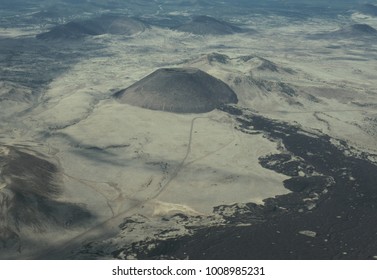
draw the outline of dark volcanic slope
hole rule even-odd
[[[81,21],[73,21],[66,24],[57,26],[53,28],[48,32],[37,35],[37,39],[76,39],[81,38],[87,36],[92,36],[104,34],[109,34],[126,35],[130,36],[144,31],[146,27],[144,23],[138,20],[133,18],[117,16],[108,15],[104,15],[97,18]]]
[[[373,4],[371,4],[367,3],[369,4],[364,4],[360,10],[362,13],[373,16],[377,16],[377,6]]]
[[[91,218],[91,214],[79,205],[58,201],[62,191],[61,185],[60,172],[56,165],[39,156],[35,155],[29,151],[9,146],[0,146],[0,259],[7,258],[6,253],[8,249],[11,252],[21,252],[31,236],[25,236],[24,231],[32,230],[36,234],[51,230],[51,228],[59,229],[68,229],[71,227],[79,227]]]
[[[230,34],[239,33],[243,31],[242,29],[229,23],[222,21],[216,19],[211,17],[205,16],[198,16],[193,18],[191,22],[182,25],[175,28],[174,29],[179,31],[191,33],[201,35],[228,35]]]
[[[345,39],[349,38],[360,39],[368,39],[377,38],[377,30],[370,26],[366,24],[354,24],[349,26],[348,26],[332,32],[327,33],[323,33],[310,36],[311,39],[340,39],[345,38]]]
[[[237,96],[229,86],[220,80],[198,69],[192,68],[173,68],[169,69],[160,69],[147,76],[126,89],[115,94],[115,97],[119,98],[120,102],[149,109],[181,113],[195,113],[208,112],[213,110],[224,104],[238,102]]]
[[[341,32],[347,35],[347,34],[352,36],[365,35],[371,35],[376,36],[377,34],[377,30],[370,26],[366,24],[354,24],[350,26],[350,27],[342,29],[340,32]]]

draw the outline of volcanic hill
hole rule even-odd
[[[93,36],[105,34],[125,35],[130,36],[143,32],[147,26],[143,22],[137,19],[128,17],[113,15],[103,15],[96,18],[86,20],[78,21],[72,21],[65,24],[53,27],[50,31],[43,33],[37,35],[36,38],[45,40],[68,39],[79,39],[88,36]]]
[[[237,96],[231,88],[222,81],[196,68],[163,68],[157,70],[129,87],[118,92],[114,95],[120,102],[149,109],[156,110],[180,113],[199,113],[208,112],[213,110],[224,104],[238,102]]]

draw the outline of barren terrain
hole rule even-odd
[[[371,258],[376,255],[375,226],[365,230],[371,247],[363,253],[356,248],[361,240],[347,239],[347,227],[357,233],[358,226],[352,217],[364,217],[360,223],[369,224],[375,216],[369,216],[376,203],[361,207],[363,198],[377,198],[372,176],[377,164],[377,46],[377,37],[372,30],[377,28],[377,18],[357,10],[334,16],[307,15],[301,18],[281,11],[263,12],[263,6],[254,12],[235,10],[224,12],[222,20],[244,31],[192,34],[185,27],[195,16],[205,14],[206,8],[199,5],[182,7],[177,4],[155,2],[157,11],[140,10],[137,3],[129,2],[131,12],[126,13],[127,7],[118,6],[112,10],[134,16],[147,27],[136,33],[101,33],[69,40],[41,39],[37,34],[45,34],[54,26],[72,21],[75,17],[42,17],[40,7],[18,13],[5,12],[0,25],[0,259],[153,258],[201,258],[227,258],[236,258],[237,238],[248,245],[247,232],[251,232],[256,241],[266,229],[266,249],[273,244],[276,232],[284,231],[275,219],[294,224],[295,232],[284,235],[290,242],[320,240],[322,245],[329,241],[327,254],[313,249],[313,258]],[[227,84],[237,96],[238,103],[211,107],[210,112],[186,113],[152,110],[120,102],[113,94],[131,86],[159,68],[197,68]],[[311,250],[288,249],[283,247],[276,255],[240,254],[245,258],[309,258]],[[108,13],[105,8],[76,17],[84,20]],[[347,203],[354,203],[356,214],[342,212]],[[218,248],[194,242],[207,239]],[[337,241],[321,232],[334,230]],[[350,246],[336,244],[344,236]],[[332,198],[337,211],[325,204]],[[321,217],[325,208],[331,218]],[[314,223],[303,224],[310,215]],[[222,15],[220,7],[214,17]]]

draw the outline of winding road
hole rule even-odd
[[[172,183],[182,170],[182,169],[191,164],[223,149],[235,140],[234,129],[234,125],[232,128],[233,136],[232,140],[226,143],[219,148],[189,162],[186,161],[189,158],[192,148],[194,129],[196,121],[200,119],[209,119],[209,117],[196,117],[191,120],[190,130],[188,137],[188,142],[186,152],[183,158],[176,167],[165,182],[163,182],[164,179],[158,183],[160,185],[156,192],[151,196],[146,197],[145,199],[141,200],[128,196],[124,196],[119,188],[117,188],[118,195],[117,196],[118,200],[122,197],[122,203],[130,205],[126,209],[118,213],[115,212],[111,204],[113,202],[107,196],[99,191],[93,184],[94,183],[98,184],[98,182],[89,181],[73,177],[67,174],[64,175],[89,187],[104,197],[108,206],[111,210],[112,216],[104,221],[88,229],[62,244],[57,245],[50,249],[44,250],[37,255],[37,257],[32,256],[33,259],[68,259],[72,257],[71,252],[86,243],[110,238],[119,233],[119,226],[127,215],[132,215],[134,210],[144,206],[144,205],[160,196]]]

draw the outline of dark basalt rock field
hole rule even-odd
[[[377,226],[375,222],[377,218],[377,167],[366,159],[367,155],[355,156],[348,153],[350,148],[344,141],[335,146],[327,135],[311,135],[302,131],[297,127],[247,112],[242,115],[239,109],[225,106],[223,110],[236,115],[239,123],[239,129],[248,132],[262,133],[267,137],[281,142],[285,148],[281,153],[260,158],[261,166],[292,177],[284,182],[285,187],[291,190],[291,193],[266,200],[264,206],[249,203],[240,211],[227,219],[229,225],[200,229],[195,235],[153,243],[154,250],[139,252],[141,257],[151,259],[169,257],[169,258],[188,259],[373,259],[377,251]],[[237,223],[251,224],[251,226],[237,227]],[[218,211],[229,206],[220,206],[214,211]],[[142,244],[139,248],[147,248],[149,244]],[[300,176],[299,172],[306,174]]]
[[[119,0],[0,0],[0,259],[116,259],[123,260],[146,259],[221,259],[272,260],[327,259],[377,260],[377,56],[377,3],[366,4],[355,0],[289,0],[281,1],[179,0],[175,1]]]

